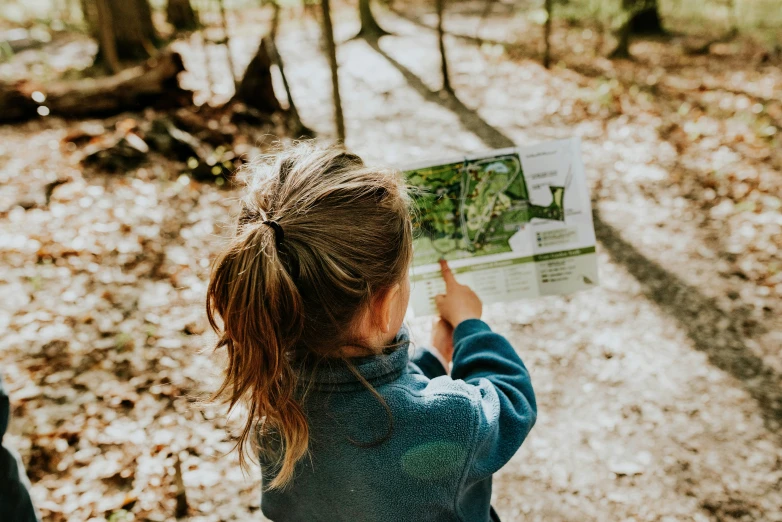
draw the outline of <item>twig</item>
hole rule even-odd
[[[230,42],[230,37],[227,26],[227,19],[223,0],[217,0],[220,12],[221,22],[227,54],[227,60],[230,71],[230,74],[235,86],[238,83],[234,66]]]
[[[280,73],[286,93],[288,104],[288,130],[293,134],[295,138],[310,138],[314,137],[315,133],[303,124],[294,102],[284,69],[283,61],[277,49],[275,41],[271,39],[271,33],[269,38],[264,40],[267,45],[267,51],[272,59],[276,64]]]

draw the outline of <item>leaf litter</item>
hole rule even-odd
[[[219,360],[208,353],[213,341],[202,311],[210,255],[225,233],[237,193],[181,175],[188,165],[160,157],[110,175],[82,166],[79,153],[68,146],[78,132],[116,124],[111,120],[75,124],[50,118],[0,130],[0,344],[4,376],[14,404],[10,444],[21,450],[33,484],[33,497],[47,520],[170,520],[182,513],[181,498],[185,492],[191,520],[257,520],[260,494],[257,470],[244,477],[231,450],[238,417],[199,402],[217,386]],[[576,55],[568,65],[549,72],[523,57],[453,40],[450,46],[457,95],[519,143],[581,134],[595,201],[601,215],[643,254],[700,291],[729,316],[748,348],[779,373],[782,220],[778,138],[781,78],[776,67],[754,68],[718,65],[706,58],[678,56],[656,43],[635,44],[640,63],[612,63]],[[648,299],[644,284],[603,251],[601,255],[601,288],[585,294],[488,307],[487,320],[511,339],[533,372],[541,413],[538,425],[519,453],[496,477],[493,503],[506,520],[782,520],[782,440],[765,426],[761,411],[739,381],[711,365],[678,321]],[[392,66],[361,41],[340,47],[349,145],[372,162],[396,163],[483,147],[447,109],[421,100]],[[312,23],[282,31],[280,46],[304,123],[331,137],[327,70]],[[435,88],[439,82],[434,38],[390,17],[386,24],[398,34],[380,42],[384,49]],[[233,40],[248,60],[257,42],[249,23]],[[427,342],[428,324],[413,320],[413,334],[419,345]],[[657,55],[665,57],[666,67],[648,63]]]

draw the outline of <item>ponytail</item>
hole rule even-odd
[[[240,465],[247,465],[247,447],[252,437],[257,419],[263,419],[262,431],[276,431],[284,445],[284,456],[278,466],[277,476],[269,486],[275,488],[290,481],[296,463],[307,451],[308,425],[302,408],[295,399],[296,375],[287,356],[295,345],[303,324],[302,301],[296,286],[281,261],[274,229],[266,224],[257,222],[244,226],[232,243],[216,260],[208,290],[207,315],[213,330],[220,331],[216,321],[218,314],[224,325],[216,348],[225,348],[228,356],[225,378],[215,397],[226,395],[230,410],[243,400],[250,409],[238,441]]]

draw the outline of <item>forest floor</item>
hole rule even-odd
[[[710,55],[688,56],[677,41],[645,41],[634,44],[635,61],[608,61],[589,52],[596,34],[586,27],[555,30],[555,48],[568,58],[548,71],[513,46],[481,45],[451,36],[447,41],[457,99],[439,93],[439,58],[434,33],[388,12],[380,20],[394,33],[375,44],[347,39],[356,29],[353,19],[337,17],[341,82],[349,146],[371,163],[399,165],[423,158],[580,135],[594,202],[601,278],[598,290],[487,307],[486,321],[510,339],[531,370],[540,412],[536,427],[515,458],[496,475],[493,503],[504,521],[782,521],[782,147],[782,70],[747,40],[716,46]],[[177,495],[186,494],[190,521],[261,520],[258,470],[244,476],[230,451],[237,418],[226,418],[223,407],[198,405],[219,381],[219,362],[209,353],[214,339],[205,327],[203,305],[210,255],[226,234],[237,193],[180,176],[184,166],[161,159],[124,174],[102,174],[83,169],[62,140],[76,124],[53,118],[0,128],[0,366],[13,403],[13,422],[6,442],[21,451],[33,483],[33,498],[47,521],[173,520]],[[333,139],[329,73],[314,20],[285,20],[278,43],[301,118],[325,140]],[[249,12],[232,40],[242,66],[248,61],[265,26],[265,15]],[[68,42],[42,56],[20,53],[1,73],[76,53]],[[184,56],[191,72],[182,82],[203,92],[204,75],[197,51]],[[212,56],[217,94],[228,95],[232,88],[219,54]],[[501,40],[510,23],[499,12],[485,28]],[[410,321],[417,344],[427,343],[428,319]],[[467,28],[475,13],[452,15],[449,29]]]

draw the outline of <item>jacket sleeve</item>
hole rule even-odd
[[[27,488],[28,482],[17,455],[2,446],[2,440],[7,429],[10,411],[10,404],[9,399],[3,388],[2,378],[0,378],[0,520],[20,522],[38,522],[39,518],[34,508]]]
[[[426,377],[433,379],[440,376],[447,375],[447,371],[442,362],[431,350],[428,349],[418,348],[410,361],[417,366]]]
[[[489,326],[481,320],[473,319],[459,323],[454,332],[454,351],[451,378],[460,379],[467,383],[473,405],[474,427],[471,454],[468,458],[467,481],[472,482],[489,477],[509,461],[521,445],[535,423],[537,414],[536,402],[529,374],[524,364],[508,341],[503,336],[492,332]]]

